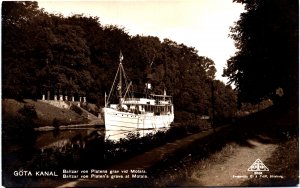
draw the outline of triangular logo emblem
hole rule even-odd
[[[257,159],[248,169],[248,171],[252,171],[256,172],[261,171],[269,171],[269,170],[263,163],[260,159]]]

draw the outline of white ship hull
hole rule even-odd
[[[157,95],[150,92],[151,88],[151,84],[147,83],[144,96],[134,97],[132,89],[132,82],[129,83],[122,64],[123,56],[120,52],[120,61],[119,66],[110,91],[108,97],[107,97],[105,93],[105,107],[103,108],[104,114],[105,127],[106,131],[134,131],[155,129],[168,128],[174,119],[174,108],[172,102],[172,97],[167,95],[165,89],[163,95]],[[112,97],[114,89],[119,94]],[[111,103],[112,98],[116,101],[117,98],[119,103]],[[117,79],[119,76],[119,82]]]
[[[161,115],[155,115],[152,113],[137,114],[128,112],[122,112],[114,109],[108,108],[104,108],[105,126],[106,130],[110,130],[108,131],[115,130],[119,131],[122,130],[136,130],[149,129],[153,129],[168,128],[173,121],[174,119],[174,114],[172,113]]]

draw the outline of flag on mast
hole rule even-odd
[[[120,61],[120,63],[123,59],[123,55],[121,51],[120,52],[120,57],[119,55]]]

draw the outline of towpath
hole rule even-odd
[[[174,141],[174,142],[166,144],[162,146],[149,151],[113,166],[109,169],[120,170],[136,170],[141,169],[146,171],[156,166],[175,156],[180,158],[185,156],[192,149],[191,147],[195,146],[197,142],[205,142],[209,137],[214,136],[221,132],[223,133],[230,130],[230,125],[226,125],[221,127],[216,128],[215,132],[211,129],[207,130],[207,131],[191,135],[182,139]],[[77,179],[79,180],[69,182],[61,185],[58,187],[74,187],[79,186],[87,187],[108,186],[106,185],[112,186],[116,186],[121,185],[127,182],[129,180],[125,179],[112,180],[110,179]]]
[[[229,156],[220,156],[219,160],[212,164],[209,164],[209,167],[203,168],[200,165],[197,170],[192,173],[190,178],[180,186],[186,187],[195,186],[241,186],[243,182],[248,181],[253,172],[249,172],[248,169],[257,159],[260,159],[263,163],[266,159],[270,158],[277,147],[277,144],[263,143],[253,139],[247,140],[252,147],[248,147],[237,145],[235,145],[233,153]]]

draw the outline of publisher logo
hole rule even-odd
[[[257,159],[248,169],[248,171],[254,172],[254,174],[261,174],[263,170],[264,171],[269,171],[268,167],[265,165],[264,164],[260,159]]]
[[[283,179],[285,178],[281,175],[275,175],[267,173],[268,174],[263,174],[263,172],[268,172],[269,170],[269,168],[258,158],[248,169],[247,171],[249,172],[253,172],[253,174],[247,174],[249,175],[243,174],[233,175],[232,178],[236,178],[238,179],[243,178],[247,179],[247,178],[251,179],[255,179],[257,178],[262,179],[266,179],[271,178],[273,179],[278,178]]]

